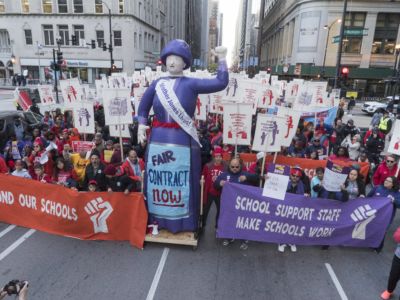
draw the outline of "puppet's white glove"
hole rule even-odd
[[[141,143],[147,140],[146,131],[146,130],[150,127],[143,124],[139,124],[138,129],[138,143]]]
[[[216,47],[214,51],[219,60],[225,60],[227,55],[227,48],[222,46],[217,46],[219,47]]]

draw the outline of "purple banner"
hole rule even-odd
[[[338,245],[358,247],[378,247],[382,240],[391,218],[393,206],[389,198],[384,197],[360,198],[344,202],[333,200],[312,198],[287,193],[284,200],[277,200],[262,196],[262,189],[238,184],[228,183],[224,185],[221,200],[221,210],[218,225],[218,238],[232,238],[277,243],[283,243],[301,245]]]

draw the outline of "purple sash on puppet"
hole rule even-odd
[[[284,200],[278,200],[262,196],[262,190],[255,187],[229,183],[224,185],[221,200],[221,209],[218,227],[218,238],[232,238],[267,242],[278,243],[284,243],[300,245],[339,245],[359,247],[378,247],[383,238],[392,213],[393,207],[390,199],[385,197],[359,198],[346,202],[324,199],[312,200],[308,197],[287,193]]]
[[[147,89],[142,98],[138,109],[139,123],[146,124],[148,115],[152,105],[155,115],[155,121],[152,128],[146,155],[145,189],[145,193],[149,215],[149,223],[157,222],[160,228],[165,228],[174,233],[182,231],[195,231],[198,226],[200,195],[200,181],[201,165],[200,146],[193,137],[184,130],[178,124],[166,111],[156,91],[156,86],[159,80],[167,80],[172,86],[181,106],[190,118],[194,116],[198,94],[214,93],[224,89],[228,83],[228,72],[225,60],[218,64],[218,73],[216,78],[210,79],[200,79],[184,77],[167,77],[154,81]],[[183,40],[173,40],[162,50],[161,59],[164,64],[168,55],[176,55],[182,57],[188,69],[192,61],[189,47]]]

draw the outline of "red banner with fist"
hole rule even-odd
[[[122,193],[94,192],[78,192],[61,186],[43,183],[13,176],[0,174],[0,221],[11,224],[35,229],[54,234],[88,240],[114,240],[118,241],[129,240],[132,245],[142,249],[147,225],[147,212],[142,193],[131,193],[127,195]]]

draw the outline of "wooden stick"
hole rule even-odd
[[[144,187],[144,175],[145,171],[143,170],[142,169],[141,176],[141,192],[143,195]]]
[[[273,162],[275,165],[276,161],[278,152],[275,152],[274,155]]]
[[[399,164],[397,164],[397,168],[395,176],[396,176],[397,179],[400,169],[400,168]]]
[[[203,204],[204,188],[205,179],[204,181],[204,175],[202,175],[201,178],[200,182],[201,186],[201,192],[200,207],[200,216],[204,215],[203,214]]]
[[[123,147],[122,135],[121,130],[121,124],[117,125],[119,126],[119,137],[121,152],[121,162],[122,164],[124,160]]]
[[[264,155],[263,157],[261,169],[260,180],[259,185],[261,189],[262,186],[262,179],[264,175],[265,168],[266,154],[264,151]]]

